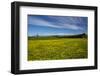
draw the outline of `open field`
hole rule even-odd
[[[88,51],[87,48],[87,38],[57,38],[57,39],[55,38],[53,39],[43,39],[45,40],[41,39],[36,39],[38,40],[34,39],[28,39],[28,61],[37,60],[51,60],[66,59],[74,59],[87,58]]]

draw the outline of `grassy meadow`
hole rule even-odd
[[[41,39],[28,38],[28,61],[39,60],[53,60],[68,59],[76,59],[87,58],[88,54],[87,45],[87,38],[51,38],[53,39],[47,38],[44,39],[40,38]]]

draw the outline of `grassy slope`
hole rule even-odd
[[[29,62],[31,60],[50,60],[65,59],[72,59],[83,58],[87,58],[87,39],[85,38],[62,38],[58,39],[52,39],[48,40],[50,39],[44,40],[28,40],[28,58]]]

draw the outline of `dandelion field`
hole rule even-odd
[[[88,57],[88,53],[87,46],[88,48],[87,43],[87,38],[58,38],[50,39],[46,38],[48,39],[28,39],[28,61],[39,60],[53,60],[68,59],[77,59],[86,58]]]

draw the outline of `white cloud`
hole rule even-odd
[[[30,17],[29,20],[28,24],[29,23],[30,24],[34,24],[38,26],[43,26],[57,28],[62,28],[67,29],[78,30],[82,30],[82,28],[74,24],[70,24],[66,23],[69,21],[65,19],[67,18],[64,18],[60,17],[60,19],[56,17],[51,17],[49,18],[54,19],[59,23],[56,23],[56,24],[43,19],[34,17]],[[73,20],[72,19],[72,21],[73,21]]]
[[[72,33],[44,33],[40,35],[43,36],[48,36],[53,35],[51,36],[56,35],[62,36],[65,35],[75,35]]]

